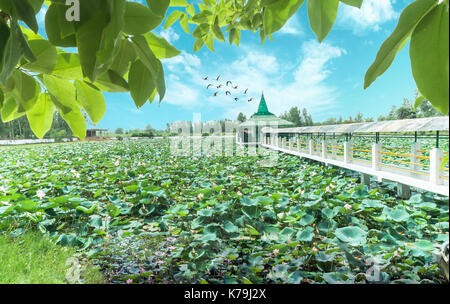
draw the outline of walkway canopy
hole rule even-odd
[[[410,132],[439,131],[449,131],[449,116],[443,116],[441,117],[435,117],[411,119],[388,121],[384,121],[364,123],[342,124],[291,128],[282,128],[274,129],[267,127],[262,129],[263,133],[293,133],[302,134],[300,133],[311,134],[317,133],[322,134],[328,134],[371,133]]]

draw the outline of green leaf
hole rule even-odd
[[[187,7],[189,5],[187,1],[185,0],[170,0],[170,6],[173,7]]]
[[[29,46],[33,53],[36,57],[36,61],[25,64],[23,68],[36,73],[49,73],[53,70],[56,65],[58,60],[56,48],[45,39],[35,39],[33,40],[29,40]]]
[[[146,6],[142,4],[133,2],[126,2],[125,15],[125,21],[123,31],[128,34],[134,35],[138,35],[146,33],[154,29],[162,22],[163,18],[157,15],[150,9]]]
[[[421,95],[417,97],[414,103],[414,110],[416,111],[417,109],[422,103],[425,99],[426,98],[422,95]]]
[[[190,34],[190,32],[188,24],[188,18],[186,14],[184,13],[180,16],[179,22],[184,31],[188,34]]]
[[[364,0],[339,0],[342,2],[346,4],[346,5],[355,6],[353,7],[361,8],[363,1]]]
[[[111,70],[116,71],[118,75],[123,76],[129,71],[130,64],[135,61],[137,56],[136,52],[133,47],[132,43],[128,40],[126,39],[121,40],[121,41],[119,50],[110,68]]]
[[[339,5],[339,0],[308,0],[307,4],[309,21],[312,29],[316,36],[319,42],[322,42],[325,37],[329,34],[333,26],[336,19]]]
[[[159,97],[159,102],[161,102],[165,96],[166,90],[165,82],[164,71],[161,61],[158,60],[159,69],[158,72],[156,79],[156,86]]]
[[[65,47],[74,47],[77,45],[76,38],[75,34],[69,35],[67,28],[71,26],[66,24],[70,22],[68,22],[65,17],[66,6],[56,3],[52,3],[49,7],[46,14],[45,19],[45,27],[47,36],[50,43],[56,46]]]
[[[307,242],[311,242],[314,236],[314,228],[309,226],[304,229],[300,231],[296,234],[296,240],[298,241]]]
[[[238,226],[235,225],[231,222],[230,221],[226,221],[224,224],[224,230],[229,233],[232,233],[239,232],[239,230]]]
[[[116,72],[112,70],[109,70],[97,77],[96,82],[93,84],[103,91],[108,92],[116,93],[119,92],[127,92],[130,90],[128,84],[124,78],[122,77]]]
[[[18,32],[20,29],[16,22],[11,22],[11,32],[9,36],[8,40],[4,49],[2,61],[2,69],[0,75],[0,82],[5,86],[7,80],[17,65],[24,52],[19,41],[19,36]]]
[[[26,25],[36,33],[37,33],[39,29],[37,21],[35,17],[35,12],[33,8],[30,4],[28,0],[16,0],[11,2],[13,11],[18,15],[20,19],[24,21]]]
[[[180,54],[181,52],[173,46],[166,41],[165,39],[150,32],[144,35],[144,36],[147,41],[148,44],[153,53],[158,59],[171,58],[176,56]]]
[[[415,29],[411,37],[410,53],[412,72],[419,91],[423,96],[429,100],[431,104],[443,114],[447,115],[449,111],[449,11],[445,4],[441,3],[426,15],[420,22]]]
[[[358,227],[353,226],[349,226],[349,227],[340,228],[336,229],[335,234],[338,239],[344,242],[354,246],[362,245],[366,243],[366,238],[367,232],[366,232]]]
[[[109,21],[109,17],[106,11],[101,9],[96,9],[89,20],[85,21],[77,28],[76,37],[80,61],[82,69],[84,75],[94,82],[101,70],[99,68],[100,63],[97,57],[97,52],[101,50],[101,43],[105,28]]]
[[[364,89],[368,88],[373,82],[387,70],[392,63],[396,55],[408,41],[413,31],[422,18],[436,5],[437,0],[417,0],[406,7],[401,14],[397,25],[393,32],[383,43],[378,52],[375,60],[365,74]]]
[[[59,53],[57,56],[57,62],[51,73],[52,75],[71,80],[83,79],[83,75],[78,54],[72,53]]]
[[[302,216],[299,222],[300,225],[305,226],[309,225],[314,222],[315,219],[314,216],[313,216],[309,214],[306,214]]]
[[[388,207],[385,207],[383,211],[383,213],[387,215],[388,217],[396,222],[401,222],[406,221],[410,217],[408,212],[406,211],[405,207],[401,206],[398,206],[392,209]]]
[[[139,60],[136,60],[132,65],[130,69],[129,80],[130,92],[133,99],[137,107],[139,108],[143,106],[152,94],[156,87],[155,75]]]
[[[166,29],[170,27],[174,23],[183,15],[183,12],[179,11],[174,11],[167,17],[166,21],[164,25],[164,29]]]
[[[14,98],[7,98],[5,102],[4,100],[3,106],[1,110],[1,118],[4,124],[5,123],[14,120],[26,114],[25,112],[18,112],[18,106]]]
[[[159,61],[154,54],[150,48],[146,39],[142,36],[135,36],[133,37],[132,38],[133,46],[135,49],[140,59],[145,66],[149,69],[155,79],[157,74],[158,76],[159,70]]]
[[[147,4],[153,13],[158,16],[162,18],[164,18],[166,14],[166,12],[169,6],[170,2],[170,0],[146,0]]]
[[[55,107],[51,100],[50,96],[46,93],[42,93],[37,100],[36,104],[31,110],[27,112],[27,118],[31,128],[36,136],[41,139],[45,136],[45,135],[50,129],[52,125],[53,120],[53,116],[55,109]]]
[[[290,17],[294,15],[301,6],[305,0],[279,0],[272,3],[264,8],[263,17],[263,31],[265,37],[281,29],[289,19]]]
[[[41,90],[39,85],[37,81],[31,76],[19,70],[15,70],[12,75],[12,77],[14,80],[14,88],[12,92],[15,97],[24,111],[27,111],[33,108],[39,96]]]
[[[52,100],[61,115],[71,129],[74,135],[84,141],[86,134],[86,123],[83,115],[76,101],[76,91],[74,85],[68,80],[62,79],[51,75],[43,74],[43,81],[49,92]]]
[[[215,51],[214,48],[213,44],[214,44],[213,36],[210,34],[209,33],[206,37],[205,41],[208,48],[209,49],[213,52]]]
[[[212,32],[215,38],[220,41],[225,42],[225,38],[223,33],[218,23],[218,18],[217,16],[214,23],[211,27]]]
[[[195,8],[192,2],[186,9],[186,11],[189,15],[194,16],[195,14]]]
[[[261,214],[261,213],[260,209],[256,206],[243,206],[242,208],[242,212],[248,217],[254,219],[259,218]]]
[[[93,122],[96,124],[101,120],[105,113],[106,109],[106,105],[104,97],[101,91],[93,85],[88,83],[84,81],[76,80],[74,83],[76,89],[76,93],[77,100],[83,107]]]

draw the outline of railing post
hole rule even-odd
[[[346,142],[344,142],[344,161],[345,163],[349,163],[351,158],[351,150],[349,149],[352,149],[352,142],[350,141]]]
[[[382,147],[381,143],[376,143],[372,145],[372,169],[375,171],[379,171],[379,163],[380,165],[379,152],[380,152]]]
[[[313,141],[310,139],[308,143],[310,145],[308,146],[309,154],[311,154],[312,156],[313,152]]]
[[[322,158],[325,158],[323,159],[327,158],[327,144],[326,140],[322,140]]]
[[[293,138],[290,138],[289,143],[289,150],[293,150],[294,146],[293,148],[294,140]]]
[[[440,177],[440,172],[439,168],[441,164],[441,159],[443,156],[442,150],[438,148],[433,148],[430,152],[430,183],[434,185],[439,185],[442,183]]]
[[[410,159],[411,165],[410,163],[410,168],[412,171],[416,171],[418,170],[418,166],[415,164],[418,163],[418,159],[419,158],[415,157],[420,149],[420,143],[416,142],[414,143],[412,143],[411,148],[410,154],[412,155]]]

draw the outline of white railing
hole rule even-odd
[[[429,152],[429,156],[419,155],[420,145],[416,143],[412,143],[410,153],[400,153],[397,151],[384,150],[381,143],[375,143],[370,148],[356,148],[351,140],[344,142],[342,146],[333,141],[328,142],[323,140],[318,143],[310,139],[306,142],[301,142],[299,138],[293,139],[271,135],[270,137],[264,137],[262,146],[267,148],[310,159],[348,169],[376,177],[379,181],[388,180],[447,196],[449,195],[448,180],[448,168],[440,169],[443,156],[443,151],[438,148],[434,148]]]

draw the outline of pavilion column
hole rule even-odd
[[[433,148],[430,152],[430,183],[434,185],[438,185],[442,184],[442,180],[440,178],[440,171],[439,169],[442,161],[441,160],[443,157],[443,153],[441,149],[439,148]]]
[[[372,169],[375,171],[379,171],[379,167],[380,161],[379,157],[381,149],[382,149],[382,144],[380,143],[376,143],[372,145]]]
[[[293,148],[294,139],[292,138],[290,138],[289,143],[289,150],[293,150],[294,146]]]
[[[309,147],[308,145],[309,153],[310,154],[312,155],[313,153],[313,141],[310,139],[308,143]]]
[[[419,160],[416,156],[420,152],[418,152],[421,148],[421,147],[420,143],[416,142],[414,142],[413,144],[412,142],[411,148],[410,155],[411,153],[410,162],[410,169],[413,171],[417,171],[419,170],[418,165],[416,165],[419,161]]]
[[[301,144],[300,137],[299,135],[297,138],[297,151],[300,152],[301,148]]]
[[[323,159],[327,158],[327,142],[326,140],[322,140],[322,158],[325,158]]]
[[[344,161],[345,163],[349,163],[351,159],[351,152],[352,146],[353,146],[351,141],[345,142],[344,143]]]

